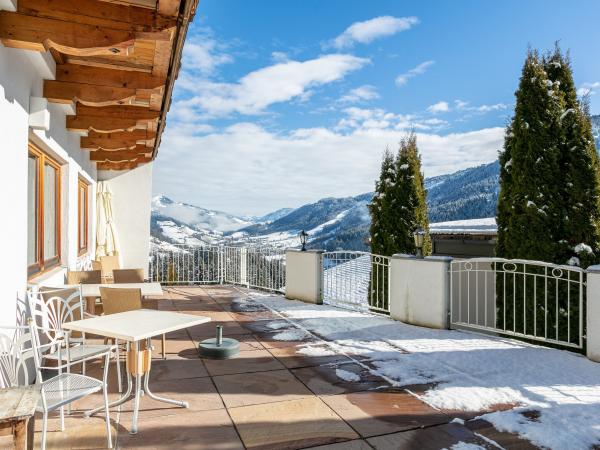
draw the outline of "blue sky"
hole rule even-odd
[[[189,33],[166,129],[154,170],[154,191],[182,201],[239,214],[261,214],[282,207],[293,207],[328,196],[354,195],[372,190],[384,148],[393,148],[410,127],[416,130],[426,176],[439,175],[494,160],[502,144],[503,129],[512,114],[514,95],[527,46],[549,50],[557,39],[571,54],[576,84],[582,92],[589,92],[592,113],[600,114],[600,2],[522,1],[485,2],[481,1],[432,2],[305,0],[288,1],[202,0]]]

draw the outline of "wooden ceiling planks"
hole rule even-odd
[[[174,81],[179,69],[183,41],[197,4],[197,0],[19,0],[16,12],[0,11],[0,41],[6,46],[38,51],[50,51],[56,62],[56,79],[44,81],[44,95],[50,102],[75,105],[76,115],[66,117],[67,129],[88,135],[81,137],[81,148],[90,151],[90,159],[98,162],[97,167],[101,170],[126,170],[154,159],[164,125]]]

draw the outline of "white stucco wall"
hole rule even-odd
[[[587,294],[586,303],[587,307],[586,316],[587,356],[592,360],[600,363],[600,265],[597,265],[588,267],[587,284]]]
[[[317,304],[322,304],[322,255],[323,251],[317,250],[302,251],[294,249],[288,249],[286,252],[286,283],[285,294],[287,299],[294,299]]]
[[[64,273],[67,267],[75,268],[77,264],[77,226],[78,220],[77,179],[80,173],[90,184],[90,236],[94,237],[95,211],[95,184],[96,174],[95,165],[89,161],[89,154],[79,148],[79,136],[67,131],[65,127],[66,115],[73,112],[70,108],[59,105],[47,104],[50,115],[50,130],[34,130],[29,127],[29,109],[30,97],[42,97],[43,80],[54,78],[55,65],[49,54],[6,48],[0,44],[0,149],[2,153],[3,173],[0,179],[0,203],[5,208],[0,224],[0,248],[5,254],[0,260],[0,324],[13,324],[15,320],[17,299],[23,298],[27,283],[27,164],[29,139],[61,164],[61,245],[61,267],[29,282],[62,283]],[[93,252],[93,238],[87,248]]]
[[[444,257],[427,257],[423,259],[419,259],[411,255],[394,255],[390,264],[390,315],[393,319],[419,326],[444,329],[448,327],[449,297],[449,265],[452,258]]]
[[[148,268],[150,245],[150,226],[152,187],[152,162],[123,173],[100,171],[98,180],[106,180],[109,188],[112,193],[113,221],[117,234],[118,250],[120,257],[120,262],[123,268],[143,268],[146,277],[148,273]]]

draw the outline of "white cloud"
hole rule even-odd
[[[381,16],[372,19],[360,22],[356,22],[351,25],[341,34],[334,39],[331,43],[332,46],[339,49],[351,47],[356,43],[369,43],[376,39],[383,37],[390,36],[399,32],[407,30],[419,23],[418,17],[405,17]]]
[[[397,116],[381,111],[355,109],[352,113],[354,117],[370,124],[343,131],[320,128],[297,129],[287,133],[274,133],[256,124],[238,123],[221,131],[202,136],[167,127],[154,170],[155,190],[181,200],[211,208],[244,214],[260,214],[285,206],[294,207],[327,196],[347,196],[371,191],[378,175],[382,151],[388,146],[394,150],[406,131],[394,128]],[[489,128],[476,131],[443,135],[418,132],[418,142],[425,174],[431,177],[495,160],[503,142],[504,128]],[[391,122],[387,128],[377,121]]]
[[[272,60],[278,63],[290,61],[288,55],[284,52],[279,51],[275,51],[271,53]]]
[[[375,87],[370,85],[364,85],[359,87],[352,89],[340,98],[340,103],[354,103],[362,101],[366,101],[376,99],[380,97]]]
[[[401,74],[395,78],[395,82],[397,86],[402,86],[406,84],[410,78],[412,78],[416,76],[424,73],[430,66],[434,64],[434,61],[430,60],[422,63],[405,73]]]
[[[395,114],[379,108],[369,109],[354,107],[349,107],[344,110],[346,117],[342,118],[336,125],[335,130],[340,131],[354,129],[359,129],[363,130],[374,129],[407,130],[413,129],[418,130],[438,130],[448,126],[448,122],[437,118],[432,118],[424,119],[413,115]]]
[[[219,65],[233,62],[233,58],[229,55],[223,52],[220,45],[210,36],[203,33],[198,35],[192,36],[186,40],[184,47],[182,61],[182,68],[186,71],[196,71],[203,75],[211,75]]]
[[[577,91],[578,96],[592,95],[596,95],[596,91],[600,90],[600,81],[596,81],[598,82],[589,82],[583,83]]]
[[[345,54],[330,54],[302,62],[292,60],[276,64],[251,72],[243,77],[236,83],[197,82],[195,88],[197,95],[189,99],[180,102],[181,106],[198,108],[204,116],[213,117],[224,116],[236,112],[242,114],[260,114],[270,105],[295,99],[305,99],[310,93],[310,89],[336,81],[371,62],[367,59]]]
[[[472,106],[469,102],[460,100],[455,100],[454,103],[455,109],[459,111],[464,111],[477,113],[484,114],[490,112],[497,111],[501,111],[506,109],[510,106],[504,103],[489,104],[484,104],[476,106]]]
[[[449,105],[446,101],[441,101],[429,106],[426,110],[432,113],[440,113],[447,112],[450,110]]]

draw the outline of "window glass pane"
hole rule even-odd
[[[38,177],[37,175],[38,159],[35,157],[30,155],[28,161],[28,198],[27,202],[28,237],[27,260],[28,265],[31,265],[37,262],[37,241],[38,237],[37,230],[37,215],[38,209],[36,192],[37,192]]]
[[[87,190],[84,186],[80,186],[79,193],[80,198],[79,225],[79,248],[83,250],[86,246],[87,211]]]
[[[44,261],[56,256],[57,256],[57,238],[56,219],[57,215],[56,186],[57,174],[55,169],[47,164],[44,167],[44,225]]]

